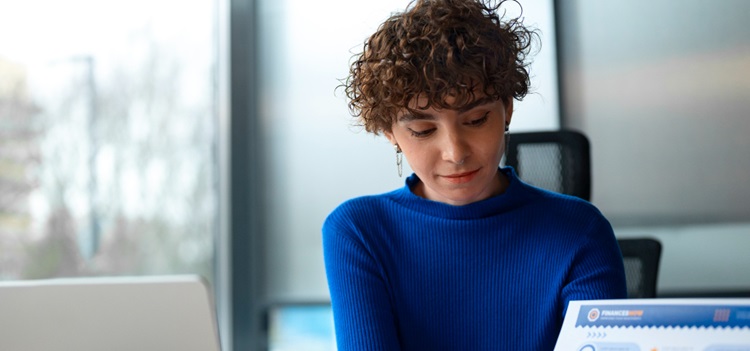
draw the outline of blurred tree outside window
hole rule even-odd
[[[79,0],[60,2],[48,0],[0,2],[0,280],[101,275],[141,275],[195,273],[213,280],[218,198],[216,87],[216,21],[214,1],[180,2],[172,0],[95,1]]]

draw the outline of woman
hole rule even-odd
[[[583,200],[535,188],[520,181],[512,168],[499,168],[513,112],[513,100],[525,97],[529,82],[526,59],[534,34],[517,19],[502,20],[498,14],[499,4],[489,5],[473,0],[416,0],[402,13],[394,14],[367,40],[362,53],[354,60],[345,88],[352,112],[370,133],[383,133],[395,148],[399,174],[403,154],[414,171],[403,188],[385,194],[356,198],[343,203],[328,216],[323,227],[324,254],[339,350],[553,350],[568,301],[626,297],[622,259],[610,225],[594,206]]]

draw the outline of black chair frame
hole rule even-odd
[[[521,147],[532,145],[539,145],[552,144],[560,147],[560,170],[562,174],[561,193],[573,195],[589,201],[591,197],[591,172],[590,145],[586,136],[578,131],[568,130],[557,130],[553,131],[527,132],[513,133],[509,134],[508,146],[506,152],[505,164],[513,167],[521,179],[524,179],[523,170],[523,160],[519,158],[519,151]]]
[[[634,292],[629,290],[629,298],[655,298],[657,295],[657,287],[658,273],[662,249],[662,245],[658,240],[650,238],[622,238],[617,240],[626,266],[626,278],[630,287],[636,284],[637,288]],[[633,259],[640,262],[640,267],[639,272],[628,274],[629,270],[627,266],[628,261]],[[632,281],[636,279],[639,281]]]

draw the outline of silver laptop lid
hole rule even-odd
[[[151,277],[102,277],[0,282],[0,351],[33,351],[66,350],[84,351],[125,350],[154,351],[172,350],[219,351],[219,343],[213,299],[205,282],[199,276],[155,276]]]

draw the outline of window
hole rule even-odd
[[[197,273],[212,281],[214,273],[214,249],[218,226],[216,62],[215,2],[154,1],[32,0],[1,3],[0,8],[0,253],[0,279],[23,279],[91,275],[135,275]]]

